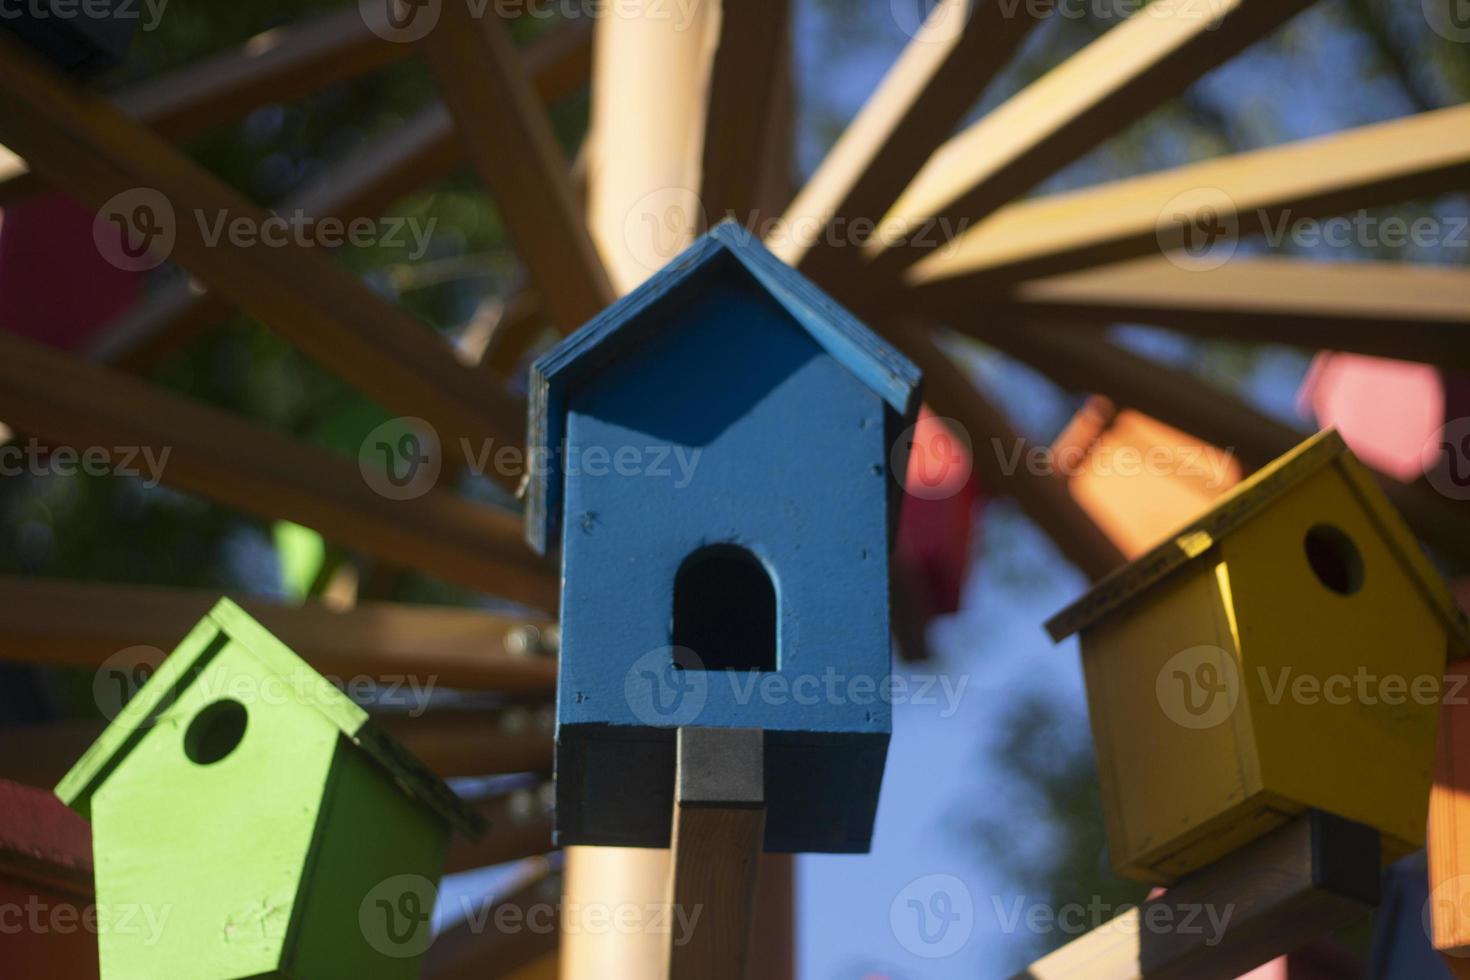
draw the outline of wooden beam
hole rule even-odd
[[[780,237],[770,243],[780,257],[808,275],[822,275],[822,267],[854,266],[864,242],[847,240],[855,219],[875,222],[886,214],[934,150],[953,131],[993,79],[1008,62],[1032,28],[1052,12],[1052,2],[1012,4],[996,0],[942,0],[933,11],[783,215]]]
[[[543,616],[517,617],[475,609],[375,602],[340,611],[317,601],[295,606],[232,594],[247,611],[321,673],[337,677],[407,675],[437,687],[525,694],[551,694],[555,681],[554,647],[547,651],[540,638],[554,636],[554,625]],[[219,597],[216,591],[0,577],[0,660],[94,669],[119,651],[136,647],[153,647],[162,654],[172,649],[205,614]]]
[[[180,261],[231,301],[251,311],[314,358],[391,409],[428,420],[446,442],[461,437],[518,445],[524,436],[524,413],[512,398],[457,361],[444,341],[412,316],[382,298],[325,253],[288,241],[276,248],[259,243],[252,247],[224,236],[212,241],[209,222],[240,221],[255,229],[264,228],[267,214],[111,107],[80,92],[14,40],[0,36],[0,90],[8,95],[10,110],[0,116],[0,140],[24,154],[37,169],[101,212],[114,196],[143,187],[161,195],[153,221],[174,231],[173,252]]]
[[[474,808],[487,822],[491,831],[476,841],[460,836],[451,839],[444,873],[451,873],[498,865],[547,853],[553,850],[549,804],[543,802],[544,791],[550,788],[551,783],[542,783],[473,801]]]
[[[527,872],[503,896],[487,901],[485,905],[467,909],[465,918],[437,935],[425,958],[422,974],[427,980],[484,980],[488,977],[499,977],[539,961],[556,950],[561,922],[561,906],[558,900],[562,875],[548,862],[534,862]]]
[[[766,814],[765,803],[764,733],[761,729],[679,728],[676,739],[676,767],[668,905],[677,921],[695,921],[690,936],[669,935],[667,980],[745,980],[750,962],[757,876],[763,845]],[[703,910],[697,921],[692,919],[695,910]]]
[[[1176,249],[1198,236],[1214,246],[1206,255],[1210,265],[1220,265],[1235,237],[1280,228],[1282,223],[1430,195],[1470,185],[1470,105],[1464,105],[1060,194],[1008,205],[908,271],[904,282],[917,287],[940,281],[967,280],[972,286],[988,288]],[[1199,266],[1186,256],[1179,261]]]
[[[568,165],[504,22],[492,8],[476,14],[464,2],[442,4],[441,21],[425,40],[431,67],[456,123],[457,132],[506,225],[520,257],[554,321],[566,333],[590,319],[611,302],[613,292],[587,229],[568,177]]]
[[[1191,83],[1266,35],[1311,3],[1303,0],[1159,0],[1138,11],[935,151],[888,216],[907,225],[940,216],[951,222],[978,222],[1185,90]],[[871,250],[885,276],[893,274],[939,244],[931,234],[920,240],[876,242]]]
[[[783,76],[782,60],[790,54],[784,39],[790,24],[790,0],[724,0],[719,4],[718,37],[712,53],[704,114],[699,196],[711,225],[729,215],[750,227],[755,227],[769,132],[767,114],[777,99]]]
[[[1257,468],[1283,454],[1303,440],[1306,434],[1266,415],[1236,396],[1197,376],[1169,368],[1078,329],[1045,324],[1004,323],[987,320],[983,324],[977,321],[956,322],[955,327],[1027,363],[1063,387],[1079,393],[1097,392],[1237,455],[1248,467]],[[1380,480],[1385,491],[1407,521],[1425,542],[1459,556],[1470,556],[1470,523],[1464,519],[1464,506],[1439,495],[1424,479],[1407,485],[1385,477]]]
[[[328,538],[387,560],[547,611],[556,609],[559,582],[551,564],[532,555],[524,542],[518,515],[472,502],[430,485],[422,495],[394,500],[376,491],[352,461],[272,433],[232,414],[162,391],[141,381],[0,332],[0,418],[16,430],[80,450],[89,447],[148,447],[160,465],[156,476],[173,486],[262,517],[286,519],[314,528]]]
[[[1376,830],[1313,810],[1225,859],[1178,882],[1164,894],[1148,901],[1031,964],[1013,980],[1231,980],[1332,930],[1366,916],[1379,902],[1379,842]]]
[[[550,771],[553,749],[550,722],[541,722],[523,708],[496,711],[435,709],[415,718],[404,714],[374,714],[374,721],[415,756],[442,777],[450,778]],[[93,743],[105,727],[100,719],[0,727],[0,778],[43,788],[52,788]]]
[[[346,220],[379,214],[400,198],[449,175],[464,162],[464,147],[456,134],[452,118],[443,104],[432,103],[398,128],[331,168],[287,198],[278,210]],[[153,292],[99,335],[87,352],[89,356],[140,372],[166,353],[192,341],[229,314],[231,304],[199,283],[178,281]],[[572,23],[545,34],[525,47],[524,62],[540,100],[550,104],[586,86],[590,74],[592,30],[589,24]]]
[[[180,140],[241,117],[254,108],[271,103],[288,102],[336,82],[368,74],[398,62],[415,53],[415,46],[387,41],[369,28],[364,16],[384,17],[386,5],[364,5],[311,17],[298,24],[270,29],[250,38],[243,45],[145,81],[120,92],[109,100],[121,111],[167,139]],[[22,165],[9,168],[0,184],[0,205],[36,192],[40,183]]]
[[[959,319],[977,308],[1034,322],[1070,323],[1098,327],[1119,323],[1146,323],[1200,336],[1338,350],[1431,363],[1451,370],[1470,370],[1470,269],[1389,262],[1318,262],[1285,258],[1233,259],[1215,269],[1195,269],[1163,257],[1149,257],[1059,276],[1023,282],[999,292],[978,294],[959,279],[935,279],[912,291],[912,300],[930,316]]]

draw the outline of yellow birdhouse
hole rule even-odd
[[[1165,884],[1226,854],[1312,807],[1377,828],[1389,860],[1423,846],[1445,656],[1470,651],[1470,626],[1412,535],[1369,474],[1332,430],[1318,434],[1233,489],[1202,517],[1112,575],[1046,624],[1054,640],[1079,633],[1110,848],[1119,874]]]

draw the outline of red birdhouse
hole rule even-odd
[[[0,780],[0,908],[9,909],[17,917],[4,923],[3,959],[6,976],[54,978],[58,980],[94,980],[98,977],[97,912],[93,903],[91,840],[89,824],[48,791]]]

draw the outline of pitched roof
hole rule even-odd
[[[657,314],[693,295],[705,278],[733,268],[744,272],[794,319],[818,344],[904,418],[913,411],[921,372],[907,359],[800,274],[773,255],[737,223],[727,220],[716,226],[637,289],[616,302],[536,361],[531,368],[528,449],[547,465],[532,467],[526,491],[526,538],[535,550],[544,554],[555,529],[560,503],[560,471],[556,453],[547,449],[561,444],[567,395],[574,387],[643,345],[651,334],[666,328],[672,319]]]
[[[369,715],[229,599],[221,599],[155,672],[56,787],[56,796],[84,816],[89,816],[91,796],[149,731],[152,724],[228,640],[275,675],[289,680],[283,687],[288,692],[310,692],[297,702],[322,714],[354,745],[384,769],[404,791],[437,813],[454,828],[475,838],[484,831],[484,822],[477,812],[403,747],[371,722]]]
[[[1354,457],[1336,431],[1329,429],[1316,434],[1260,470],[1225,494],[1211,510],[1132,562],[1113,571],[1079,599],[1050,618],[1044,625],[1055,642],[1090,626],[1206,553],[1214,544],[1242,526],[1274,500],[1328,466],[1336,466],[1405,571],[1445,627],[1453,649],[1470,650],[1470,625],[1406,524],[1377,485],[1374,476]]]

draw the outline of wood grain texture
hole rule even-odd
[[[1146,257],[1059,276],[1030,280],[990,293],[958,279],[930,278],[906,293],[926,315],[963,322],[980,305],[1002,317],[1102,327],[1117,323],[1146,323],[1199,336],[1347,351],[1429,363],[1449,369],[1470,370],[1470,271],[1461,268],[1386,262],[1323,262],[1284,258],[1234,258],[1216,268],[1200,269],[1162,257]]]
[[[466,3],[443,4],[440,23],[425,40],[429,61],[472,163],[487,187],[548,312],[564,333],[588,321],[612,300],[612,288],[588,232],[569,179],[567,163],[504,22],[492,8],[474,14]]]
[[[552,653],[512,654],[523,637],[546,636],[554,625],[544,617],[514,617],[473,609],[372,602],[341,611],[315,601],[296,606],[236,596],[246,610],[320,672],[336,677],[406,675],[439,687],[523,694],[551,693],[557,668]],[[119,651],[142,646],[168,651],[211,608],[219,593],[209,591],[0,577],[0,659],[57,666],[97,667]]]
[[[979,222],[1032,187],[1185,90],[1192,82],[1267,34],[1310,4],[1309,0],[1161,0],[1136,13],[937,149],[887,215],[907,223],[940,216],[952,222]],[[914,241],[876,242],[870,250],[884,276],[892,275],[941,243]]]
[[[1433,785],[1430,798],[1427,851],[1430,895],[1426,910],[1434,948],[1463,963],[1470,950],[1470,872],[1470,709],[1464,697],[1446,697],[1441,708]],[[1453,662],[1445,670],[1446,693],[1470,689],[1470,661]]]
[[[1369,912],[1378,902],[1378,857],[1376,835],[1362,827],[1318,814],[1307,814],[1234,855],[1177,883],[1168,891],[1031,964],[1013,980],[1229,980]],[[1223,930],[1211,930],[1211,917],[1225,923]]]
[[[255,314],[319,362],[391,409],[430,420],[444,440],[461,437],[519,444],[524,421],[514,400],[457,360],[441,337],[410,315],[379,296],[325,253],[287,241],[279,247],[248,247],[225,236],[214,242],[207,229],[222,216],[261,229],[268,215],[112,107],[75,89],[13,41],[0,38],[0,85],[15,109],[0,118],[0,140],[27,157],[40,172],[62,183],[83,202],[100,210],[117,194],[137,188],[155,189],[169,206],[154,218],[175,230],[174,256],[228,299]]]
[[[158,474],[168,484],[258,516],[295,521],[368,553],[543,610],[556,609],[558,581],[548,564],[530,553],[520,539],[520,523],[514,514],[471,502],[449,491],[433,488],[418,497],[394,501],[374,491],[352,460],[287,439],[231,414],[158,389],[143,382],[0,333],[0,415],[14,428],[59,445],[78,447],[148,447],[161,463]]]
[[[977,286],[992,287],[1182,248],[1200,235],[1207,241],[1202,256],[1181,259],[1190,265],[1217,264],[1234,238],[1279,227],[1281,222],[1317,217],[1459,189],[1470,182],[1470,106],[1459,106],[1336,133],[1007,205],[936,253],[910,268],[903,278],[909,286],[962,278]]]

